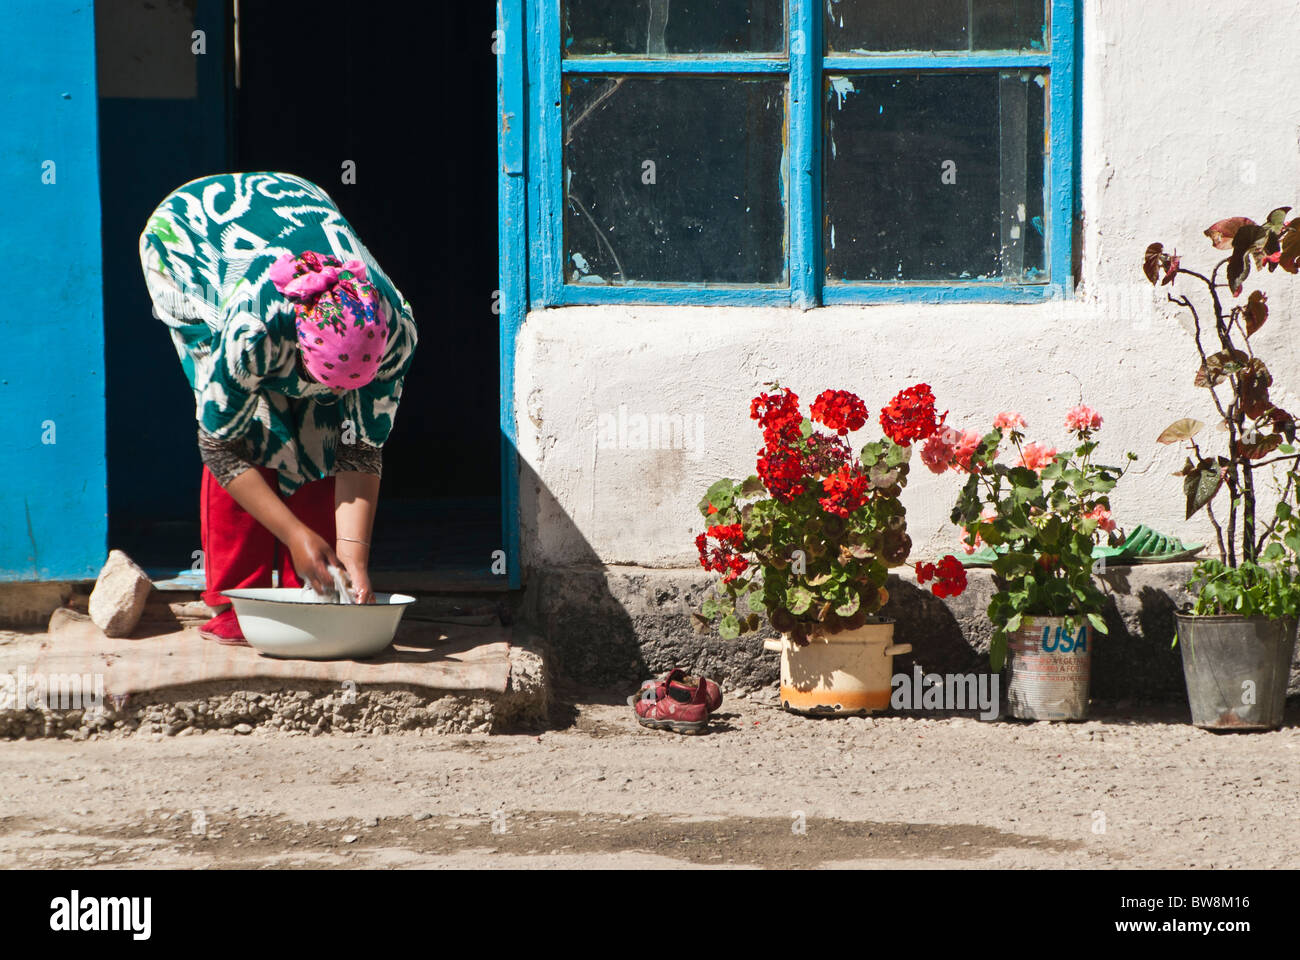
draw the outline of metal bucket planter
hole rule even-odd
[[[1272,730],[1282,725],[1287,688],[1296,640],[1297,623],[1293,620],[1272,620],[1261,617],[1175,615],[1193,725],[1201,728],[1220,731]]]
[[[764,641],[765,648],[782,653],[780,695],[783,707],[790,712],[812,715],[862,715],[888,709],[891,697],[894,655],[911,653],[911,644],[893,644],[894,621],[880,620],[826,637],[814,638],[805,646],[797,646],[787,638]]]
[[[1020,629],[1008,636],[1008,679],[1006,694],[1010,716],[1021,719],[1065,721],[1086,719],[1088,711],[1093,630],[1086,620],[1071,631],[1065,630],[1065,617],[1040,617],[1024,618]]]

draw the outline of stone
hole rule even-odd
[[[418,822],[428,820],[432,818],[432,814],[428,812],[422,812],[414,815],[413,819]]]
[[[234,730],[237,734],[246,735],[251,734],[253,729],[252,726],[246,723],[240,723],[235,726]]]
[[[350,844],[355,842],[359,839],[357,835],[349,834],[342,837],[342,842],[345,843]]]
[[[47,628],[47,633],[53,635],[68,624],[84,622],[90,619],[88,615],[77,611],[69,607],[65,606],[57,609],[51,614]]]
[[[142,617],[152,586],[149,576],[122,551],[112,550],[97,580],[89,600],[89,614],[94,623],[109,637],[129,637]]]

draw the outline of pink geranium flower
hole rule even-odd
[[[1101,415],[1091,408],[1083,404],[1079,404],[1068,412],[1065,423],[1067,428],[1073,431],[1080,432],[1096,430],[1101,427],[1103,421]]]
[[[1052,462],[1058,454],[1055,447],[1049,447],[1036,443],[1027,443],[1022,449],[1022,457],[1019,465],[1035,471],[1039,471]]]
[[[982,438],[977,430],[968,430],[962,432],[956,442],[953,454],[954,461],[959,468],[967,472],[972,472],[973,468],[972,459]]]
[[[1084,520],[1096,520],[1098,524],[1098,529],[1108,533],[1113,532],[1116,528],[1116,524],[1109,509],[1102,505],[1098,505],[1090,511],[1084,514]]]
[[[1010,411],[1005,411],[1000,413],[994,418],[993,425],[996,429],[1006,429],[1017,430],[1026,428],[1027,424],[1023,417],[1018,413]]]
[[[920,450],[921,459],[930,471],[940,475],[952,466],[956,444],[961,435],[953,428],[944,426],[940,428],[925,441]]]

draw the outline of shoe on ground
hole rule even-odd
[[[218,614],[202,626],[199,630],[201,637],[226,645],[236,645],[249,646],[239,625],[233,607]]]
[[[710,713],[716,712],[721,706],[723,699],[719,686],[711,680],[690,676],[678,668],[674,668],[659,679],[646,680],[642,685],[639,695],[644,694],[645,690],[655,685],[663,683],[688,693],[694,691],[702,681],[705,686],[708,708]]]
[[[700,734],[705,731],[710,713],[707,700],[706,683],[701,677],[698,685],[694,690],[662,681],[641,689],[633,704],[639,724],[648,728],[686,734]]]

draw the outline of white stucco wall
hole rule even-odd
[[[1237,214],[1260,220],[1274,206],[1300,203],[1300,100],[1290,95],[1295,67],[1287,52],[1300,48],[1300,5],[1294,0],[1264,0],[1206,14],[1183,0],[1086,0],[1082,64],[1082,271],[1075,300],[1022,306],[888,305],[815,309],[579,307],[530,312],[520,336],[516,379],[525,565],[595,562],[684,567],[697,563],[692,538],[702,527],[695,505],[714,478],[750,475],[761,440],[747,406],[764,382],[777,378],[808,401],[827,386],[861,394],[874,418],[856,439],[876,439],[878,409],[899,390],[920,380],[931,385],[954,426],[987,429],[995,412],[1013,408],[1028,418],[1030,438],[1065,446],[1064,413],[1081,398],[1105,416],[1101,453],[1117,460],[1129,449],[1140,459],[1112,499],[1121,525],[1143,522],[1185,539],[1210,541],[1208,522],[1184,522],[1180,478],[1169,476],[1184,460],[1181,448],[1157,446],[1153,438],[1170,422],[1188,414],[1213,424],[1209,394],[1192,386],[1195,349],[1176,313],[1139,273],[1142,251],[1153,240],[1178,250],[1188,267],[1208,269],[1220,255],[1201,234],[1212,221]],[[1300,280],[1279,271],[1260,284],[1269,293],[1270,322],[1251,342],[1275,374],[1274,400],[1300,415]],[[916,560],[954,551],[958,535],[947,519],[961,478],[953,474],[935,477],[916,461],[905,497]],[[638,415],[697,426],[688,449],[644,449],[637,432]]]

